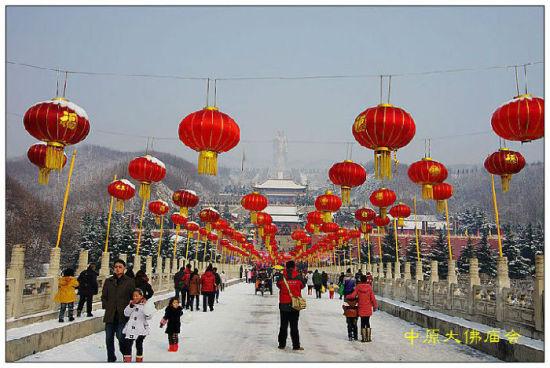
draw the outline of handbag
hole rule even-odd
[[[302,310],[306,308],[306,301],[304,298],[295,296],[292,295],[290,288],[285,277],[283,275],[283,280],[291,297],[291,306],[294,310],[298,311]]]

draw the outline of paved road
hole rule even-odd
[[[419,338],[412,347],[402,335],[413,327],[423,338],[426,334],[424,329],[383,312],[376,312],[372,318],[373,343],[347,342],[347,333],[340,300],[327,300],[327,294],[323,295],[324,299],[318,300],[308,295],[308,308],[300,314],[300,335],[304,351],[295,352],[291,349],[290,337],[285,351],[277,350],[277,337],[279,321],[276,295],[254,296],[252,284],[239,284],[228,288],[221,294],[220,303],[215,305],[214,312],[186,312],[182,318],[182,333],[180,337],[180,351],[176,353],[167,352],[167,336],[158,326],[163,311],[156,312],[152,322],[152,334],[144,340],[144,361],[190,361],[194,362],[213,361],[219,362],[238,361],[268,361],[291,362],[319,361],[396,362],[453,362],[498,361],[492,357],[467,346],[442,342],[436,345],[423,344]],[[76,361],[83,362],[102,362],[106,360],[104,333],[98,333],[82,339],[27,357],[21,361],[46,362]]]

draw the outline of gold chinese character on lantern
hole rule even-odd
[[[68,129],[73,130],[76,128],[77,114],[75,113],[70,113],[67,111],[63,111],[63,115],[59,118],[60,125]]]
[[[506,162],[512,164],[517,164],[518,160],[517,155],[511,153],[507,153],[509,154],[506,154],[505,159]]]
[[[432,176],[439,175],[440,171],[441,171],[440,167],[436,165],[432,165],[428,170],[429,174]]]
[[[365,130],[365,116],[363,115],[361,115],[356,118],[356,119],[353,126],[353,130],[356,132],[360,132],[364,130]]]

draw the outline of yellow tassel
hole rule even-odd
[[[38,183],[41,185],[47,185],[49,181],[49,177],[50,169],[46,168],[39,168],[39,170]]]
[[[404,225],[404,219],[402,218],[398,218],[398,225],[399,227],[403,227]]]
[[[255,211],[251,211],[250,215],[251,217],[251,222],[252,224],[256,224],[257,222],[257,212]]]
[[[217,176],[217,152],[209,151],[200,151],[198,161],[198,171],[199,175],[208,175]]]
[[[267,236],[266,239],[266,247],[268,247],[269,249],[270,245],[270,236]]]
[[[319,227],[318,225],[314,225],[314,234],[317,234],[315,235],[319,234]]]
[[[161,221],[161,217],[159,216],[155,216],[155,223],[158,225],[160,225]]]
[[[351,188],[347,187],[343,187],[341,188],[342,204],[346,205],[350,203],[350,198]]]
[[[391,152],[388,148],[384,147],[378,147],[375,152],[375,158],[374,162],[375,166],[375,174],[376,178],[381,180],[386,179],[391,180],[392,176],[392,169],[391,167],[392,163]]]
[[[437,200],[436,203],[436,208],[438,213],[442,213],[444,211],[445,207],[445,201],[443,200]]]
[[[124,201],[119,199],[116,199],[116,205],[115,210],[118,212],[123,212],[124,210]]]
[[[186,207],[180,207],[180,212],[179,210],[180,215],[181,215],[187,218],[188,216],[188,208]]]
[[[62,169],[64,161],[64,152],[63,148],[64,146],[58,143],[49,142],[47,146],[46,153],[46,158],[45,167],[49,169],[60,170]]]
[[[258,233],[260,237],[263,237],[264,235],[264,231],[263,227],[259,227],[258,229]]]
[[[387,208],[383,207],[381,207],[380,210],[380,217],[382,218],[386,218],[387,212]]]
[[[426,200],[433,199],[433,186],[430,184],[423,184],[422,187],[422,198]]]
[[[323,222],[327,223],[332,222],[332,213],[330,212],[323,212],[322,214]]]
[[[210,232],[212,230],[212,226],[210,222],[208,222],[205,227],[208,232]]]
[[[510,184],[511,178],[512,180],[512,175],[502,175],[501,178],[502,191],[505,193],[509,191]]]
[[[150,197],[150,184],[148,183],[143,182],[140,184],[139,193],[139,197],[144,201],[148,201]]]

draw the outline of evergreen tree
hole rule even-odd
[[[480,272],[490,276],[496,276],[496,256],[492,250],[489,245],[487,236],[488,232],[484,230],[481,237],[480,241],[477,246],[477,250],[476,252],[479,264],[479,268]]]
[[[88,213],[85,213],[82,218],[79,234],[79,247],[84,250],[88,250],[88,256],[89,262],[97,262],[100,258],[102,249],[100,239],[100,233],[97,218],[92,215]]]
[[[164,226],[162,238],[161,249],[161,256],[163,257],[167,257],[172,258],[173,256],[173,250],[175,238],[175,230],[173,233],[170,228],[168,223],[165,223]],[[178,244],[179,242],[179,236],[178,238]]]
[[[367,239],[361,239],[361,263],[363,264],[367,264],[369,259],[369,248],[368,244]],[[374,263],[373,245],[373,241],[372,243],[373,238],[370,238],[370,258],[371,264]]]
[[[466,246],[462,250],[459,258],[457,261],[457,268],[460,274],[467,274],[469,271],[470,262],[470,258],[476,257],[476,251],[471,237],[468,235]]]
[[[393,226],[391,226],[386,229],[386,234],[382,243],[383,262],[385,263],[390,262],[394,263],[396,259],[395,254],[395,238],[394,233]]]
[[[502,243],[504,256],[507,257],[508,265],[508,269],[510,278],[516,279],[520,279],[529,276],[531,269],[531,265],[528,259],[524,258],[521,254],[521,250],[517,244],[515,234],[510,226],[503,226],[503,230],[505,237]]]
[[[448,246],[446,238],[446,233],[445,229],[439,229],[437,232],[437,237],[436,241],[432,246],[428,255],[428,260],[434,260],[438,261],[438,274],[440,278],[446,278],[448,271],[448,263],[449,257]]]
[[[411,263],[411,273],[414,275],[416,271],[416,263],[418,259],[417,254],[416,245],[416,241],[415,237],[411,237],[408,242],[406,250],[405,260]]]

